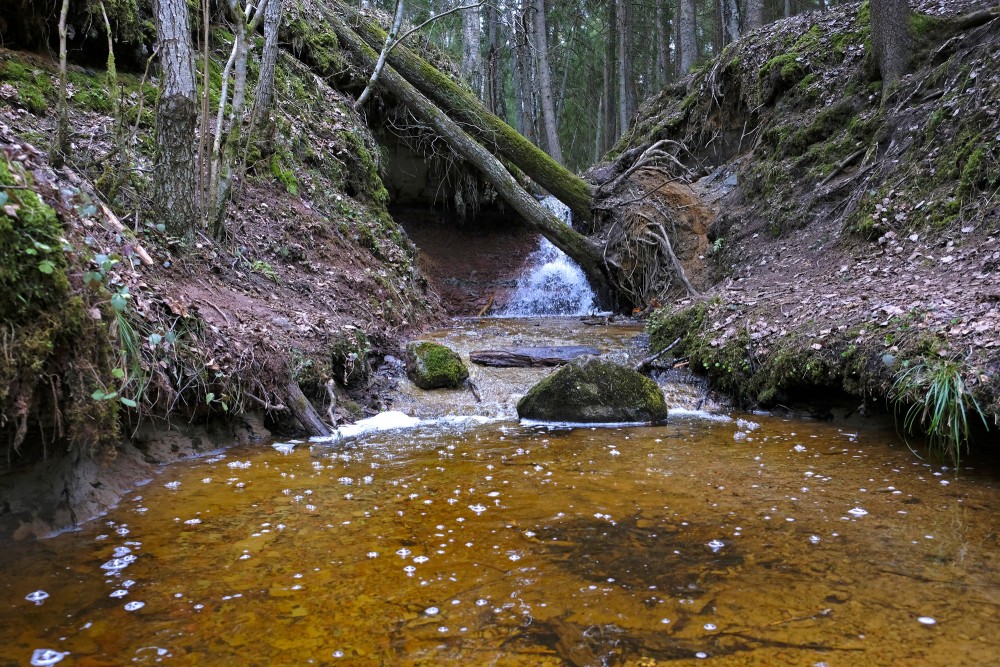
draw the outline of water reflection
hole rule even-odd
[[[68,652],[62,664],[76,664],[633,665],[707,659],[716,664],[991,664],[1000,651],[994,623],[1000,585],[995,510],[999,498],[994,482],[966,471],[960,476],[917,460],[905,447],[890,448],[892,433],[844,431],[831,425],[753,416],[725,422],[681,418],[658,428],[550,429],[498,422],[370,433],[335,445],[319,444],[241,451],[173,467],[103,520],[49,541],[9,546],[0,567],[6,603],[0,611],[0,663],[22,664]]]

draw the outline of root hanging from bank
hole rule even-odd
[[[610,221],[605,224],[605,253],[621,266],[621,290],[638,307],[674,298],[687,297],[698,298],[708,282],[706,257],[711,251],[707,237],[708,224],[715,213],[700,200],[692,187],[676,172],[682,167],[678,163],[668,167],[656,165],[656,159],[661,158],[662,146],[654,145],[639,156],[632,167],[625,170],[608,189],[613,192],[602,202],[601,207]]]

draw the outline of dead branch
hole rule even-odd
[[[638,372],[643,373],[651,367],[653,363],[664,355],[673,348],[682,340],[679,336],[670,344],[655,354],[644,359],[642,361],[635,365],[634,369]]]

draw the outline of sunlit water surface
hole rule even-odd
[[[677,417],[657,427],[553,429],[520,425],[515,421],[425,423],[415,428],[345,437],[333,444],[287,443],[220,454],[171,466],[107,516],[74,532],[36,543],[5,545],[0,564],[0,665],[42,664],[65,652],[60,665],[685,665],[989,665],[1000,659],[1000,564],[997,556],[998,492],[994,477],[974,469],[955,472],[920,461],[887,430],[864,429],[735,413],[716,417]]]

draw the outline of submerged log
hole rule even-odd
[[[419,56],[402,45],[397,43],[388,55],[388,62],[400,75],[462,126],[493,153],[507,159],[547,191],[568,206],[577,217],[588,221],[592,219],[593,191],[588,183],[564,167],[512,128],[503,120],[489,111],[473,93],[463,88]],[[352,16],[353,31],[372,49],[380,49],[386,40],[386,34],[376,22],[344,6],[344,14]]]
[[[558,366],[566,364],[582,356],[596,356],[601,354],[600,349],[584,346],[555,346],[553,347],[523,347],[476,351],[470,353],[470,360],[477,365],[493,367],[531,367]]]
[[[606,262],[601,247],[550,213],[530,194],[519,185],[498,159],[468,135],[460,126],[391,67],[385,67],[380,80],[382,85],[420,120],[430,126],[459,155],[478,170],[500,196],[516,210],[529,225],[544,235],[548,240],[578,263],[599,296],[616,306],[620,297],[614,275],[615,267]],[[342,46],[366,68],[374,67],[379,56],[334,10],[325,13]]]

